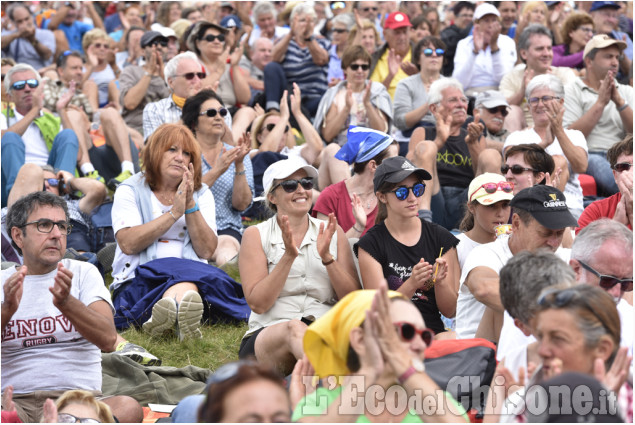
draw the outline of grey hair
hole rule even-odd
[[[550,30],[546,27],[540,24],[531,24],[525,28],[519,37],[518,44],[518,50],[527,50],[529,47],[529,41],[532,35],[544,35],[552,39],[552,34]]]
[[[500,297],[503,306],[513,318],[518,319],[524,324],[528,324],[530,319],[534,316],[538,309],[537,299],[540,293],[546,288],[555,286],[562,289],[576,285],[575,275],[570,266],[550,251],[546,250],[539,250],[535,252],[523,251],[511,258],[499,272]]]
[[[561,80],[557,77],[551,74],[543,74],[534,77],[527,86],[525,94],[528,99],[532,92],[537,89],[542,88],[548,89],[552,91],[556,97],[563,99],[565,94],[563,84]]]
[[[8,71],[8,72],[5,76],[4,83],[5,89],[8,94],[12,91],[11,85],[12,86],[11,80],[13,75],[18,72],[27,71],[32,71],[35,75],[36,80],[37,79],[38,83],[41,83],[41,76],[37,70],[30,65],[23,63],[18,63]]]
[[[33,192],[18,199],[8,210],[6,218],[6,228],[12,240],[12,245],[22,256],[22,251],[14,242],[12,236],[12,228],[16,227],[22,229],[23,236],[27,234],[25,226],[29,216],[38,206],[49,206],[63,209],[67,222],[69,219],[68,208],[65,200],[61,197],[45,191],[39,191]]]
[[[428,101],[429,105],[435,104],[439,104],[442,100],[443,96],[442,92],[449,88],[455,88],[460,90],[464,96],[463,86],[457,79],[453,78],[442,78],[433,82],[428,93]]]
[[[350,31],[355,24],[354,16],[350,13],[346,13],[335,16],[331,21],[333,25],[337,23],[345,25],[347,31]]]
[[[14,11],[20,8],[23,8],[27,10],[31,16],[33,15],[30,10],[28,6],[21,2],[16,2],[11,4],[10,5],[6,10],[7,15],[11,21],[14,21]]]
[[[317,15],[314,8],[312,3],[303,2],[296,5],[292,10],[290,16],[290,22],[293,22],[295,15],[305,15],[310,17],[314,20],[317,20]]]
[[[277,17],[277,12],[272,2],[266,1],[257,1],[252,10],[252,14],[256,20],[261,15],[269,14],[269,13],[273,15],[274,21]]]
[[[189,59],[193,60],[198,63],[200,63],[195,53],[190,51],[186,51],[188,52],[181,53],[177,55],[173,58],[165,65],[164,70],[164,75],[165,81],[169,86],[169,78],[176,76],[178,66],[182,60]]]
[[[623,249],[633,251],[633,232],[623,224],[607,218],[603,218],[592,222],[581,230],[574,240],[571,250],[570,258],[587,263],[592,262],[605,243],[609,241],[614,241],[623,245]]]

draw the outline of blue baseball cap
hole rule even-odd
[[[616,2],[612,1],[593,1],[589,12],[592,12],[600,9],[607,8],[616,9],[620,9],[620,7]]]
[[[220,25],[225,28],[229,29],[232,28],[236,28],[241,29],[242,27],[242,23],[239,17],[235,15],[231,14],[226,16],[221,20]]]

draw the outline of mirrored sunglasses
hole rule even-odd
[[[513,182],[509,182],[505,181],[506,182],[490,183],[486,183],[480,186],[477,190],[473,192],[470,198],[470,203],[476,193],[482,188],[489,194],[494,194],[498,189],[506,193],[512,193],[514,186]]]
[[[422,53],[427,57],[430,57],[434,54],[432,53],[436,53],[436,56],[440,56],[444,55],[444,50],[440,48],[438,48],[434,50],[430,48],[425,48]]]
[[[417,183],[411,187],[403,186],[398,187],[392,191],[395,195],[398,200],[402,201],[407,199],[409,195],[410,189],[416,198],[420,197],[424,194],[426,185],[422,183]]]
[[[11,86],[13,90],[23,90],[26,86],[27,85],[31,88],[37,88],[39,85],[39,81],[36,79],[29,79],[27,80],[23,80],[14,82]]]

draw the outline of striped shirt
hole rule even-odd
[[[297,83],[302,93],[302,97],[314,98],[322,96],[328,88],[328,82],[327,77],[329,68],[328,64],[321,66],[315,64],[308,47],[301,48],[293,38],[289,44],[285,57],[281,65],[289,83]],[[321,38],[317,38],[315,41],[328,52],[331,44],[327,39]]]

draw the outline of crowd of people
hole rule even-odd
[[[28,1],[2,3],[2,157],[2,421],[43,422],[141,422],[145,413],[134,396],[102,393],[101,353],[117,353],[145,366],[160,366],[162,360],[120,335],[133,326],[155,338],[203,339],[202,327],[221,321],[248,322],[246,334],[237,344],[236,359],[210,374],[204,393],[183,398],[171,415],[172,422],[418,422],[633,421],[633,3],[609,1],[457,1],[183,1]],[[471,366],[477,375],[487,376],[483,403],[469,402],[440,375],[457,378]],[[491,351],[491,368],[474,356],[459,361],[450,355],[474,345]],[[592,394],[593,414],[580,407],[580,387]],[[427,363],[426,350],[446,359],[445,363]],[[557,400],[549,392],[564,385],[571,391]],[[107,217],[96,244],[96,216]],[[237,263],[237,278],[223,271]],[[104,245],[104,231],[110,229],[112,243]],[[109,286],[103,269],[111,268]]]

